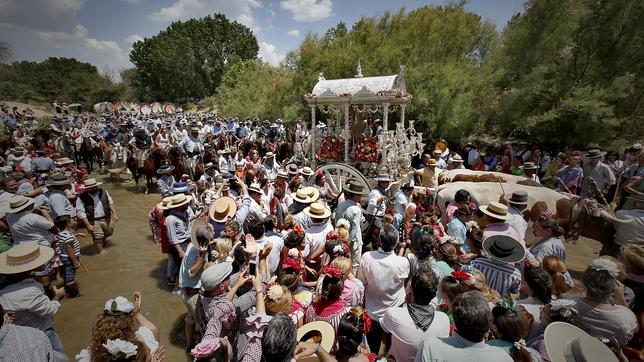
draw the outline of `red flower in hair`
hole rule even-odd
[[[296,224],[293,229],[293,232],[298,235],[303,236],[304,236],[305,233],[304,230],[300,224]]]
[[[457,271],[455,271],[451,273],[451,276],[455,279],[459,281],[465,281],[471,279],[471,275],[465,272]]]
[[[543,209],[539,215],[539,220],[544,221],[552,218],[553,216],[553,215],[549,210],[545,209],[544,211]]]
[[[371,330],[372,326],[372,319],[366,309],[362,315],[363,323],[364,334],[368,334]]]
[[[322,274],[327,275],[336,279],[340,279],[342,278],[342,274],[341,270],[337,267],[333,266],[329,265],[331,266],[326,266],[322,268]]]
[[[330,240],[339,238],[339,233],[337,231],[333,230],[327,234],[326,239],[327,241]]]
[[[301,271],[301,265],[295,260],[291,258],[288,257],[283,260],[282,265],[282,269],[288,269],[288,268],[292,269],[298,273],[298,275]]]

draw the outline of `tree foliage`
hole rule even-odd
[[[99,73],[96,67],[88,63],[84,63],[72,58],[49,58],[41,62],[35,62],[25,61],[15,62],[10,65],[0,65],[0,94],[7,98],[29,102],[46,103],[50,104],[54,100],[61,102],[78,102],[89,108],[95,102],[106,100],[113,101],[119,99],[121,93],[110,81],[103,78]]]
[[[231,22],[222,13],[204,17],[204,18],[172,23],[167,29],[150,38],[134,43],[129,58],[136,66],[132,81],[144,98],[150,100],[171,100],[183,97],[203,97],[214,93],[228,64],[256,58],[259,49],[256,38],[248,28],[236,22]]]

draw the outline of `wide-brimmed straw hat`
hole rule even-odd
[[[171,200],[171,196],[170,196],[163,198],[156,206],[156,208],[163,211],[168,209],[168,205]]]
[[[586,158],[595,158],[604,156],[606,153],[597,148],[593,149],[591,149],[583,156]]]
[[[196,237],[201,233],[201,235],[206,235],[202,233],[208,232],[212,233],[208,236],[214,238],[214,234],[210,228],[209,224],[205,221],[203,217],[199,217],[195,219],[191,226],[191,242],[194,247],[198,249],[201,247]]]
[[[210,169],[215,167],[213,163],[211,162],[209,162],[204,165],[204,169]]]
[[[92,178],[87,178],[83,183],[83,189],[88,189],[95,188],[103,184],[102,182],[97,182],[96,179]]]
[[[387,174],[379,174],[375,179],[375,181],[380,182],[391,182],[394,180]]]
[[[274,158],[275,156],[276,155],[272,152],[270,151],[266,153],[263,158],[265,159]]]
[[[225,196],[221,197],[214,201],[209,210],[209,216],[213,221],[221,223],[226,222],[228,218],[234,216],[237,210],[237,207],[234,199]]]
[[[538,169],[538,166],[533,162],[524,162],[521,168],[525,170],[534,170]]]
[[[353,193],[351,194],[365,195],[369,193],[369,190],[366,189],[365,186],[360,183],[355,181],[352,181],[345,185],[345,186],[343,190],[344,192]]]
[[[287,171],[289,175],[297,175],[301,172],[296,164],[288,164],[286,167],[286,171]]]
[[[34,199],[27,197],[23,195],[15,195],[9,199],[9,208],[5,211],[8,213],[17,213],[25,209],[34,204]]]
[[[278,169],[277,177],[279,178],[288,179],[290,178],[288,173],[285,171],[280,169],[279,171]]]
[[[585,362],[596,361],[609,362],[618,361],[618,359],[608,346],[598,339],[591,336],[581,329],[571,324],[563,322],[552,322],[545,328],[544,337],[545,346],[551,361],[556,362]]]
[[[175,168],[174,166],[168,164],[164,164],[157,170],[157,174],[164,174],[172,172]]]
[[[68,185],[72,183],[72,179],[65,175],[61,173],[54,173],[50,175],[46,182],[45,186],[59,186]]]
[[[498,235],[493,235],[483,240],[483,248],[490,258],[500,262],[511,263],[515,263],[524,259],[526,254],[525,248],[523,246],[519,241],[509,236],[500,234]]]
[[[434,167],[437,166],[437,161],[435,159],[431,158],[430,158],[427,163],[426,166],[430,167]]]
[[[184,194],[179,194],[171,197],[171,199],[167,206],[168,209],[171,209],[186,205],[187,204],[192,200],[192,197]]]
[[[463,158],[458,154],[454,154],[449,158],[449,162],[455,162],[460,163],[464,162]]]
[[[302,190],[306,195],[310,197],[312,203],[318,200],[320,196],[320,191],[315,187],[311,186],[307,186],[307,187],[302,188]]]
[[[256,183],[252,183],[248,188],[248,192],[250,192],[261,193],[261,187],[260,185]]]
[[[36,242],[25,242],[12,247],[3,253],[0,254],[0,274],[16,274],[26,272],[37,268],[47,263],[54,255],[54,251],[52,248],[40,245]]]
[[[319,203],[313,203],[302,211],[311,218],[321,219],[325,219],[331,216],[332,213],[331,213],[330,209]]]
[[[306,324],[297,329],[296,337],[298,342],[312,342],[319,343],[320,347],[330,353],[335,343],[335,332],[332,325],[324,321],[314,321]],[[299,362],[308,362],[319,361],[319,358],[314,354],[307,357],[303,357],[297,360]]]
[[[306,176],[311,176],[315,173],[314,172],[311,168],[307,166],[302,168],[301,173]]]
[[[508,202],[512,204],[523,205],[528,205],[529,203],[529,197],[527,192],[522,190],[517,190],[519,191],[515,191],[510,195],[505,194],[507,195],[505,197],[507,198]]]
[[[293,197],[293,200],[304,204],[309,204],[313,202],[311,198],[302,190],[304,189],[299,189],[301,190],[297,190]]]
[[[509,214],[507,206],[497,202],[490,202],[489,204],[480,206],[479,209],[483,213],[496,219],[505,220],[511,220],[514,218],[512,214]]]
[[[74,163],[75,162],[71,159],[67,157],[63,157],[58,159],[54,162],[60,166]]]

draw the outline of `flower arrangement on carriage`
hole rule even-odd
[[[355,145],[354,156],[355,160],[360,161],[372,163],[377,163],[379,160],[378,140],[377,137],[362,137],[357,139]]]
[[[338,161],[342,159],[343,141],[339,137],[332,135],[323,138],[321,143],[319,152],[317,154],[318,158],[323,160],[334,161]]]

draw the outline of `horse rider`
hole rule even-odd
[[[172,128],[171,137],[174,144],[175,144],[179,143],[182,139],[188,135],[188,134],[185,128],[186,128],[187,122],[185,119],[183,119],[179,121],[177,126]]]
[[[274,122],[271,126],[269,131],[268,132],[268,140],[270,143],[274,143],[278,141],[279,139],[279,126],[275,123]]]
[[[134,157],[139,161],[139,167],[143,167],[146,158],[152,143],[151,137],[146,133],[144,128],[137,128],[134,133],[134,137],[129,141],[129,145],[133,150]]]
[[[182,152],[190,156],[202,155],[204,150],[203,144],[199,137],[199,128],[195,126],[190,128],[190,134],[182,139],[177,145]]]
[[[212,128],[211,132],[214,138],[215,137],[219,137],[221,133],[223,130],[222,124],[220,120],[215,120],[214,125]]]
[[[53,131],[57,134],[63,134],[69,131],[68,123],[64,122],[58,115],[53,115],[52,118],[50,126],[52,130]]]
[[[110,124],[106,126],[107,130],[107,133],[105,137],[105,141],[110,145],[123,144],[124,138],[123,134],[117,129],[116,129]]]

